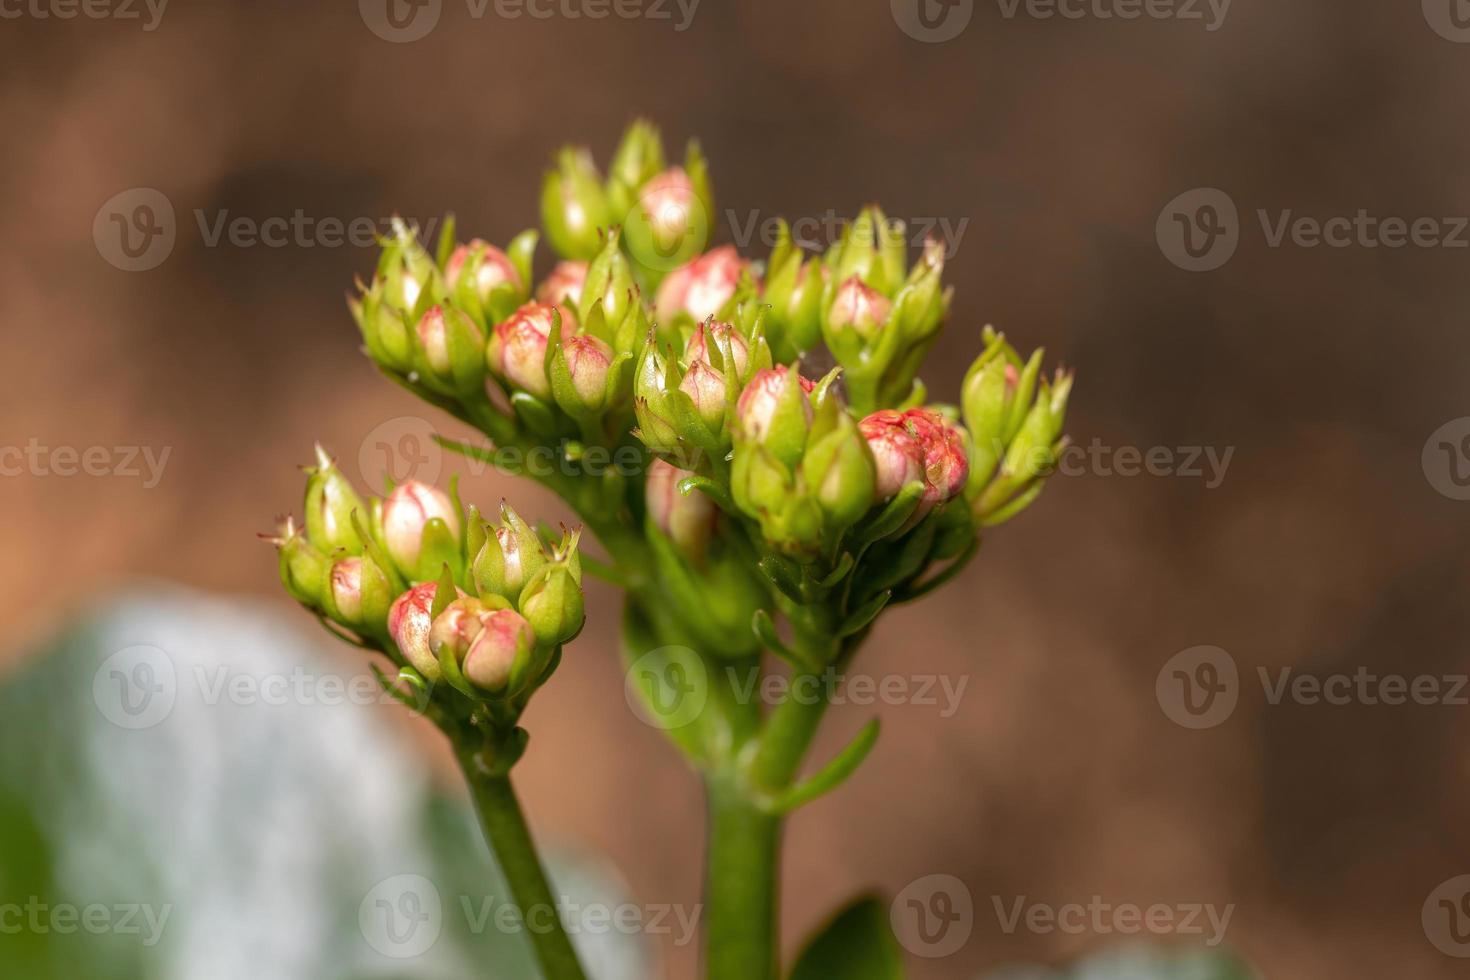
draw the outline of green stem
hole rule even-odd
[[[505,878],[512,897],[530,934],[538,963],[546,980],[585,980],[585,976],[558,914],[558,907],[508,776],[490,774],[483,771],[472,754],[462,754],[460,761],[469,784],[482,829]]]
[[[707,907],[706,934],[706,975],[709,980],[770,980],[777,975],[778,953],[777,930],[781,819],[758,809],[727,774],[711,773],[706,781],[709,820],[705,896]]]

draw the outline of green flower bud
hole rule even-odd
[[[558,156],[556,169],[547,173],[543,183],[541,205],[543,226],[552,245],[563,258],[590,260],[600,250],[599,230],[611,225],[608,205],[599,176],[590,154],[584,149],[564,148]]]
[[[584,620],[584,603],[579,576],[566,561],[557,561],[543,567],[528,583],[519,598],[518,606],[521,613],[531,625],[539,644],[549,647],[554,647],[569,641],[580,631]]]
[[[383,503],[381,510],[383,541],[389,555],[405,577],[411,580],[425,580],[437,576],[445,563],[463,567],[459,554],[460,516],[449,497],[435,487],[411,480],[396,486]]]
[[[811,402],[807,396],[815,384],[799,375],[794,368],[779,365],[755,374],[742,392],[737,405],[737,434],[742,440],[759,444],[789,469],[794,467],[802,455],[813,414]]]
[[[662,143],[658,129],[646,120],[636,120],[627,129],[611,161],[608,185],[608,197],[615,215],[624,216],[633,205],[638,189],[665,168],[665,161]]]
[[[717,512],[714,502],[698,489],[686,494],[679,491],[679,482],[695,474],[655,458],[650,465],[645,487],[647,512],[654,525],[668,537],[685,556],[698,559],[703,557],[714,530]]]
[[[764,299],[770,306],[768,338],[778,361],[790,362],[814,347],[820,339],[820,309],[826,268],[816,261],[804,262],[802,253],[791,241],[788,227],[783,219],[779,224],[776,245],[767,264]]]
[[[636,300],[635,283],[628,260],[620,248],[620,232],[615,229],[609,232],[596,255],[588,266],[585,280],[579,295],[577,310],[579,322],[589,324],[593,317],[593,310],[600,302],[607,327],[603,340],[613,341],[616,329],[628,315]]]
[[[447,259],[443,274],[449,291],[457,290],[461,276],[468,272],[472,276],[474,289],[482,303],[487,301],[496,289],[508,286],[519,295],[524,287],[518,270],[506,252],[480,239],[474,239],[469,243],[456,246]]]
[[[460,395],[469,395],[483,390],[486,370],[486,336],[468,315],[457,309],[436,304],[424,312],[415,329],[423,361],[430,376],[446,389]]]
[[[611,346],[591,335],[576,335],[563,340],[554,353],[550,377],[553,396],[558,405],[574,418],[591,418],[601,415],[608,407],[611,395],[610,377],[613,355]]]
[[[875,487],[875,462],[867,443],[851,415],[832,398],[825,401],[814,426],[810,443],[802,460],[802,475],[808,493],[821,509],[830,527],[840,529],[850,526],[867,513],[874,501]]]
[[[495,594],[513,602],[517,599],[531,578],[546,565],[548,558],[537,535],[510,506],[502,503],[502,523],[488,536],[473,562],[472,575],[480,596]]]
[[[362,553],[362,542],[352,524],[352,516],[355,511],[367,517],[367,510],[362,500],[322,446],[318,444],[315,448],[318,466],[309,471],[305,501],[305,524],[308,537],[315,546],[329,553],[339,550],[355,555]]]
[[[288,593],[299,602],[313,609],[322,608],[322,598],[330,563],[328,558],[308,541],[289,516],[283,522],[275,535],[268,538],[278,549],[280,578]]]
[[[371,634],[380,634],[386,629],[386,619],[393,595],[388,576],[371,557],[364,555],[342,558],[332,564],[323,594],[323,606],[329,617],[347,627]]]

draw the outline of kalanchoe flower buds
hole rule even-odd
[[[733,246],[723,246],[699,256],[670,273],[658,289],[655,305],[657,317],[661,324],[671,323],[678,315],[687,314],[697,323],[717,315],[735,295],[743,265]]]
[[[802,478],[808,493],[821,509],[830,528],[845,528],[852,525],[868,511],[874,500],[875,464],[867,443],[855,420],[833,397],[824,400],[813,427],[808,446],[802,460]]]
[[[745,378],[750,359],[749,345],[744,336],[729,323],[710,320],[699,324],[687,343],[684,356],[686,363],[703,362],[725,373],[730,373],[730,366],[726,361],[733,361],[734,377]],[[728,348],[729,358],[724,353]]]
[[[551,386],[555,400],[562,409],[575,418],[588,418],[597,416],[607,408],[612,396],[610,377],[614,355],[610,346],[596,337],[583,334],[565,338],[555,354],[552,367]]]
[[[366,518],[367,512],[362,500],[322,446],[318,443],[316,447],[317,467],[309,471],[305,502],[305,521],[308,537],[317,548],[329,553],[339,549],[355,555],[362,552],[362,543],[352,523],[352,515],[356,511]]]
[[[475,288],[482,301],[487,300],[494,290],[507,284],[518,292],[522,287],[518,270],[504,251],[479,239],[475,239],[467,244],[461,244],[454,249],[446,263],[444,273],[446,283],[451,292],[457,287],[461,276],[469,269],[473,268]]]
[[[807,396],[814,384],[783,364],[755,374],[743,391],[737,404],[738,434],[743,440],[761,445],[789,468],[799,459],[813,415],[812,404]]]
[[[679,490],[680,481],[693,476],[692,472],[678,468],[660,459],[654,459],[649,470],[645,489],[648,515],[655,525],[687,556],[697,558],[703,556],[714,528],[718,509],[709,497],[698,489],[686,495]]]
[[[558,309],[546,304],[528,303],[516,311],[509,319],[495,325],[486,350],[486,359],[491,372],[510,387],[523,390],[545,400],[550,394],[550,385],[545,368],[546,350]]]
[[[820,312],[826,267],[815,260],[806,262],[800,249],[792,242],[788,226],[783,219],[778,225],[776,245],[767,264],[763,299],[770,307],[770,315],[767,325],[767,338],[777,359],[788,363],[813,348],[820,339]]]
[[[479,615],[487,609],[478,599],[467,596],[460,596],[449,603],[432,621],[428,637],[429,650],[438,658],[446,651],[458,662],[462,661],[472,641],[480,630]]]
[[[588,269],[588,263],[583,261],[561,261],[555,267],[552,272],[539,286],[536,293],[536,299],[539,303],[573,309],[578,307]]]
[[[527,667],[533,659],[536,642],[536,636],[529,623],[523,616],[511,609],[497,609],[481,612],[475,622],[477,629],[463,656],[462,671],[471,684],[491,694],[505,693],[518,685],[512,683],[518,680],[529,680]]]
[[[408,579],[421,580],[435,577],[444,563],[453,561],[459,550],[460,516],[447,495],[427,484],[411,480],[397,486],[382,503],[381,516],[384,544],[389,555]]]
[[[702,251],[709,238],[709,213],[706,205],[690,176],[681,168],[673,168],[657,175],[641,187],[624,223],[624,234],[630,255],[643,267],[658,272],[665,272],[683,264]]]
[[[279,555],[279,574],[283,585],[293,598],[313,609],[320,608],[329,568],[329,559],[309,541],[291,518],[287,517],[281,523],[275,535],[264,537],[277,547]]]
[[[460,310],[435,304],[426,311],[416,325],[416,335],[429,373],[442,387],[459,394],[470,394],[483,388],[485,369],[485,336],[473,320]]]
[[[829,328],[833,331],[853,331],[865,340],[871,340],[888,319],[892,305],[883,294],[865,284],[860,278],[853,276],[844,281],[840,286],[828,315]]]
[[[329,583],[331,603],[340,618],[350,625],[361,622],[363,603],[363,559],[359,557],[350,557],[334,562],[329,574]]]
[[[723,375],[703,361],[695,361],[689,366],[678,389],[688,395],[693,403],[695,410],[712,433],[721,432],[726,410],[726,383]]]
[[[565,539],[551,560],[534,575],[522,591],[517,604],[521,613],[530,623],[539,644],[549,648],[568,642],[580,632],[584,621],[584,602],[581,587],[581,567],[577,549],[579,532],[574,532]]]
[[[964,488],[968,472],[968,462],[961,433],[940,414],[926,409],[914,409],[901,413],[886,409],[869,415],[859,424],[862,434],[872,451],[876,466],[876,492],[879,500],[889,499],[908,483],[922,480],[924,491],[920,507],[923,512],[958,495]]]
[[[923,451],[918,440],[904,423],[903,413],[884,409],[868,416],[860,422],[860,429],[869,446],[875,461],[876,482],[875,489],[878,500],[886,500],[897,494],[906,484],[923,480]]]
[[[571,259],[591,259],[600,249],[599,230],[611,225],[607,200],[595,165],[588,150],[577,148],[564,148],[558,156],[556,169],[547,173],[543,183],[541,204],[542,224],[552,245],[561,256]]]
[[[388,614],[388,632],[405,660],[429,681],[437,680],[441,673],[438,661],[430,647],[429,636],[432,625],[432,611],[438,584],[429,580],[413,587],[393,601]]]
[[[538,536],[508,504],[502,504],[502,522],[486,539],[478,555],[474,557],[472,569],[473,578],[480,595],[495,594],[514,602],[530,580],[549,560]]]

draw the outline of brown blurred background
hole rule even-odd
[[[150,577],[272,598],[287,618],[271,554],[254,536],[298,501],[313,439],[332,447],[354,479],[390,419],[443,420],[379,378],[359,352],[342,296],[373,265],[373,251],[307,239],[277,247],[207,243],[219,218],[428,218],[454,209],[463,232],[502,242],[536,221],[540,173],[562,141],[588,142],[603,160],[635,114],[655,119],[674,147],[697,135],[711,160],[722,218],[845,215],[874,200],[895,216],[965,224],[946,277],[958,287],[952,322],[926,373],[933,392],[951,398],[987,321],[1079,370],[1068,429],[1079,445],[1234,448],[1224,480],[1086,472],[1058,478],[1030,512],[989,536],[978,562],[946,592],[888,616],[859,669],[969,678],[954,717],[915,704],[836,710],[815,755],[830,754],[876,710],[886,726],[874,756],[846,788],[798,815],[788,835],[785,911],[788,947],[857,889],[895,891],[932,872],[960,876],[976,899],[975,934],[956,956],[913,964],[919,978],[962,977],[1014,961],[1059,962],[1116,938],[1002,931],[991,900],[1235,903],[1227,938],[1272,977],[1460,976],[1465,968],[1426,938],[1420,906],[1442,881],[1470,871],[1470,710],[1460,705],[1270,705],[1255,669],[1447,675],[1470,671],[1465,641],[1470,504],[1437,492],[1420,459],[1430,433],[1469,412],[1465,248],[1270,245],[1255,212],[1440,219],[1470,214],[1470,46],[1440,36],[1418,4],[1234,3],[1216,31],[1203,19],[1039,18],[980,1],[957,38],[928,44],[907,35],[887,2],[702,1],[684,32],[671,20],[472,17],[463,0],[445,0],[437,28],[414,43],[389,43],[370,31],[356,3],[241,2],[168,6],[159,22],[25,17],[0,21],[0,116],[7,134],[0,191],[0,296],[4,296],[3,446],[168,448],[162,479],[24,474],[0,479],[4,650],[17,656],[102,589]],[[613,593],[595,586],[589,628],[532,710],[533,750],[518,773],[539,832],[580,849],[607,852],[642,902],[697,901],[702,810],[697,784],[662,737],[628,711],[615,652]],[[1240,705],[1224,724],[1194,732],[1170,722],[1155,697],[1155,677],[1171,655],[1202,643],[1228,649],[1241,669]],[[1154,234],[1168,201],[1195,187],[1219,187],[1239,206],[1240,246],[1222,268],[1196,274],[1170,264]],[[176,212],[174,248],[156,269],[123,272],[94,243],[93,221],[112,196],[143,186],[163,192]],[[555,504],[511,479],[479,472],[465,496],[551,515]],[[691,975],[694,949],[667,949],[671,976]]]

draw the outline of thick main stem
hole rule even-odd
[[[707,779],[708,831],[705,897],[707,904],[706,937],[706,973],[709,980],[770,980],[777,975],[778,958],[777,927],[780,862],[781,819],[759,809],[727,774],[713,773]]]
[[[472,757],[461,757],[461,763],[468,781],[481,826],[505,878],[512,897],[530,934],[538,963],[546,980],[585,980],[585,976],[558,913],[558,907],[509,778],[479,771]]]

